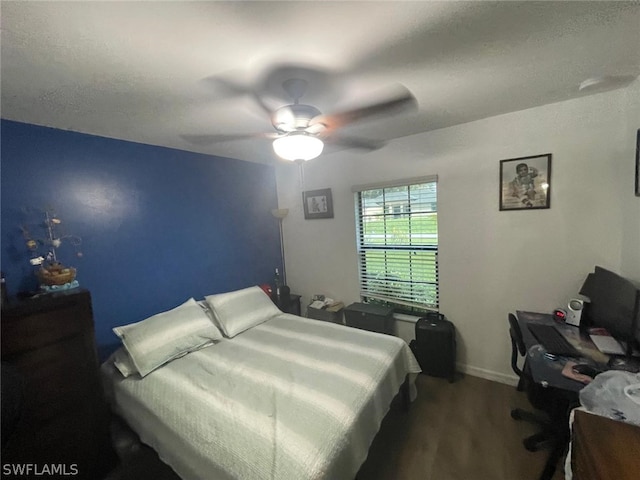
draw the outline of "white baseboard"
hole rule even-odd
[[[494,381],[512,386],[516,386],[518,383],[518,377],[514,375],[508,375],[501,373],[489,370],[462,364],[456,364],[458,371],[474,376],[489,380]]]

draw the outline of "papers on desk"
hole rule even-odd
[[[589,336],[600,352],[607,354],[624,355],[625,351],[620,343],[615,338],[610,335],[608,331],[602,328],[594,328],[589,330]]]

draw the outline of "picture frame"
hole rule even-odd
[[[637,132],[636,146],[635,165],[635,195],[640,197],[640,129],[638,129]]]
[[[321,189],[302,192],[303,199],[304,217],[306,219],[315,219],[334,218],[331,188],[325,189]]]
[[[550,209],[551,173],[551,167],[552,153],[538,155],[500,160],[500,176],[499,211]]]

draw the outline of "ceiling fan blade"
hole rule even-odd
[[[219,95],[224,98],[228,98],[245,95],[253,99],[259,107],[263,110],[270,116],[273,114],[273,109],[268,106],[256,91],[252,88],[236,81],[219,76],[214,75],[201,80],[210,87]]]
[[[348,136],[332,135],[323,140],[327,143],[344,148],[371,151],[377,150],[385,146],[386,142],[382,140],[365,139],[356,137]]]
[[[324,124],[330,131],[352,123],[363,120],[368,120],[378,116],[394,114],[404,110],[417,108],[417,101],[413,95],[406,87],[398,86],[393,93],[387,93],[385,98],[377,102],[373,103],[349,110],[332,114],[320,115],[311,120],[311,125],[318,123]]]
[[[317,136],[324,137],[326,132],[326,127],[327,126],[322,123],[315,123],[311,125],[310,125],[304,129],[305,132],[311,135]]]
[[[336,81],[339,80],[337,72],[324,69],[316,65],[296,63],[279,63],[264,71],[261,81],[255,87],[256,91],[268,98],[273,98],[290,103],[297,103],[296,100],[308,104],[315,104],[319,100],[331,103],[336,102]]]
[[[230,97],[244,95],[249,93],[251,89],[244,85],[236,81],[217,75],[213,75],[200,80],[219,95],[222,97]]]
[[[180,135],[181,138],[195,145],[206,145],[253,138],[263,138],[272,139],[280,136],[276,133],[254,133],[252,134],[224,134],[202,135]]]

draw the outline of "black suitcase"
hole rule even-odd
[[[436,377],[448,378],[451,383],[455,378],[456,350],[456,337],[454,325],[441,314],[437,313],[430,313],[416,322],[415,329],[416,339],[411,342],[410,346],[424,373]]]

